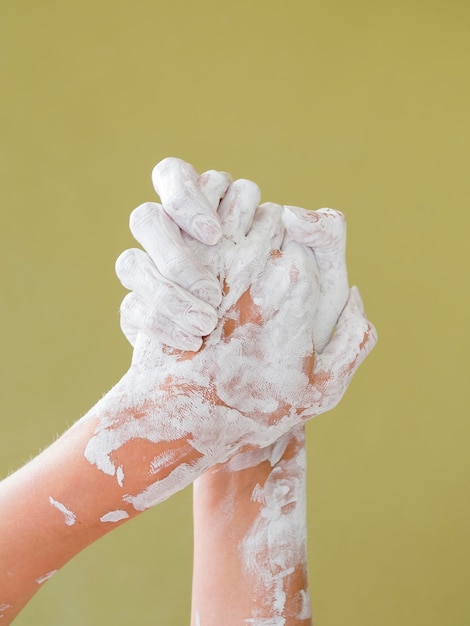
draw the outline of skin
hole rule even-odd
[[[191,626],[250,623],[261,626],[265,624],[280,626],[306,626],[312,624],[307,574],[306,476],[305,428],[299,427],[265,450],[238,454],[229,461],[208,471],[194,482],[194,566]],[[325,347],[349,295],[345,257],[346,227],[342,213],[326,209],[311,213],[295,207],[285,207],[284,220],[292,237],[311,247],[317,261],[320,296],[315,314],[315,343],[318,352]]]
[[[33,461],[0,483],[0,555],[4,567],[0,575],[0,609],[3,623],[9,624],[25,603],[60,567],[84,547],[119,525],[179,490],[214,465],[225,461],[248,446],[258,448],[272,444],[309,416],[325,410],[340,399],[352,375],[374,344],[374,333],[354,297],[350,299],[338,323],[338,329],[314,368],[312,356],[298,350],[291,358],[278,348],[268,354],[263,351],[272,332],[276,338],[283,328],[289,330],[288,317],[304,308],[316,286],[302,279],[313,260],[292,240],[278,251],[285,234],[279,230],[279,222],[263,211],[254,217],[250,231],[236,250],[224,240],[210,248],[211,266],[220,268],[225,296],[219,308],[217,324],[198,353],[174,351],[148,331],[137,332],[132,365],[117,385],[66,433]],[[242,349],[248,358],[254,355],[262,376],[249,383],[249,402],[233,389],[246,370],[238,362],[228,378],[222,374],[220,365],[236,361]],[[266,371],[278,375],[292,365],[296,380],[282,397],[274,398],[279,410],[262,410],[274,389]],[[306,308],[304,317],[297,313],[297,329],[291,336],[295,343],[300,329],[308,339],[311,328],[310,311]],[[274,278],[279,279],[280,288],[274,297],[262,289]],[[153,297],[136,292],[146,307]],[[162,278],[171,282],[149,255]],[[170,300],[178,290],[165,288]],[[128,283],[133,289],[134,264]],[[176,243],[165,244],[173,254]],[[209,312],[199,304],[203,316]],[[182,312],[178,297],[178,316]],[[191,258],[191,248],[185,257]]]
[[[288,625],[312,623],[307,584],[305,498],[305,435],[303,427],[299,427],[265,449],[246,448],[227,462],[211,469],[194,482],[194,509],[195,541],[192,622],[193,626],[242,623]],[[312,249],[318,271],[317,276],[320,296],[314,310],[314,333],[316,350],[320,352],[328,343],[339,315],[347,301],[349,293],[345,257],[346,230],[344,215],[326,208],[312,213],[296,207],[284,207],[283,221],[291,238]],[[221,199],[216,192],[210,194],[212,204],[218,211],[224,237],[239,246],[253,221],[253,208],[260,199],[254,184],[242,180],[233,182]],[[194,243],[192,247],[219,276],[226,276],[226,267],[219,265],[220,257]],[[256,324],[257,313],[251,303],[245,314]],[[211,172],[213,187],[217,188],[217,172]],[[210,193],[211,179],[206,179],[206,190]]]
[[[240,624],[307,625],[311,623],[307,576],[306,543],[305,434],[302,426],[285,436],[276,445],[265,450],[265,460],[258,454],[253,464],[235,469],[230,462],[210,470],[194,482],[194,516],[195,536],[192,611],[191,625]]]

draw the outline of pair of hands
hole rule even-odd
[[[125,298],[121,310],[122,329],[135,348],[129,372],[119,384],[118,409],[129,417],[101,427],[92,438],[88,458],[107,473],[115,473],[110,456],[128,437],[172,441],[187,440],[207,467],[226,460],[241,450],[266,448],[309,418],[332,408],[340,401],[355,371],[376,343],[376,331],[365,315],[357,288],[348,289],[345,255],[345,221],[341,213],[327,209],[314,212],[269,203],[259,206],[260,189],[249,180],[232,181],[227,173],[212,170],[199,176],[189,164],[170,157],[156,166],[153,173],[154,186],[163,204],[147,203],[137,208],[131,216],[131,232],[146,251],[134,249],[124,252],[115,265],[122,284],[133,291]],[[132,500],[135,508],[147,508],[148,498]],[[165,404],[167,416],[162,422],[158,408]],[[129,418],[130,410],[138,413],[139,418]],[[100,460],[93,453],[93,448],[100,449]]]

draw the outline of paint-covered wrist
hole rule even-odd
[[[222,623],[231,625],[248,622],[255,624],[267,623],[305,626],[310,624],[310,610],[307,586],[306,557],[305,466],[304,431],[300,429],[269,449],[250,455],[254,465],[248,466],[249,451],[245,450],[237,460],[237,455],[223,467],[216,467],[195,482],[194,491],[195,547],[193,599],[193,624],[201,623],[211,626]]]

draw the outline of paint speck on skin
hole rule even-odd
[[[4,615],[3,613],[9,609],[13,607],[9,604],[3,603],[5,604],[0,604],[0,619],[3,619]]]
[[[201,624],[200,615],[198,611],[196,611],[196,617],[195,615],[196,625],[194,626],[201,626]]]
[[[66,525],[70,526],[74,525],[76,521],[76,517],[74,513],[68,509],[64,505],[53,498],[49,496],[49,501],[51,505],[58,509],[64,516]]]
[[[41,584],[42,584],[48,580],[58,572],[58,570],[56,569],[54,570],[53,570],[44,575],[44,576],[37,578],[35,582],[40,585]]]
[[[283,626],[285,622],[284,614],[287,598],[287,583],[297,568],[304,565],[306,534],[305,464],[304,434],[302,430],[294,434],[296,451],[292,458],[281,459],[271,472],[263,486],[257,484],[253,489],[251,500],[261,505],[258,516],[240,546],[246,570],[256,582],[255,594],[263,598],[261,610],[257,607],[252,617],[244,621],[255,626]],[[302,595],[301,613],[307,612],[306,604],[309,598]]]
[[[299,620],[306,620],[312,618],[312,613],[309,594],[307,590],[300,590],[301,599],[302,603],[302,607],[299,616],[298,615]]]
[[[129,518],[129,514],[126,511],[122,510],[116,510],[108,513],[102,516],[100,519],[101,522],[112,522],[114,523]]]
[[[117,468],[116,475],[117,481],[120,487],[124,486],[123,485],[124,476],[124,472],[122,466],[120,466]]]

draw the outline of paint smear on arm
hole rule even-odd
[[[65,507],[65,505],[59,502],[50,496],[49,499],[50,504],[59,510],[64,516],[66,525],[70,526],[74,525],[76,521],[76,517],[74,513]]]
[[[102,516],[100,519],[101,522],[116,522],[129,518],[129,514],[126,511],[122,510],[116,510],[108,513]]]
[[[37,578],[35,582],[40,585],[47,581],[48,580],[59,571],[56,569],[54,569],[43,576],[38,578]]]

